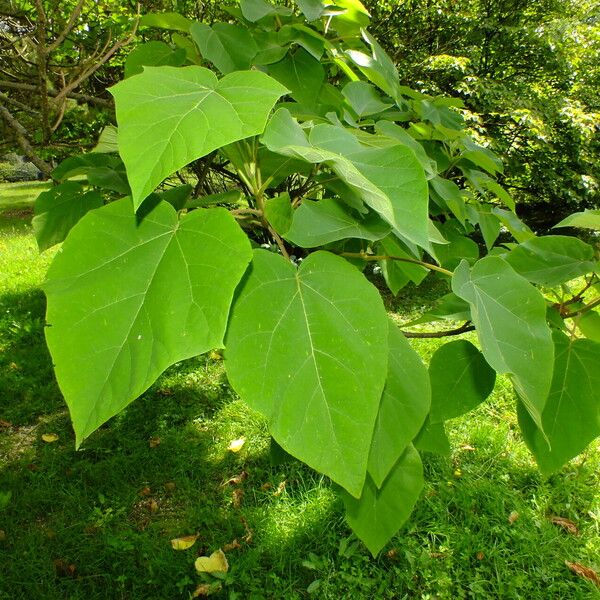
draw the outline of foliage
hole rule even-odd
[[[600,539],[598,535],[600,456],[598,441],[556,476],[543,478],[518,436],[513,394],[505,377],[500,377],[490,399],[473,412],[447,423],[453,450],[450,458],[423,455],[426,486],[408,524],[379,559],[374,561],[342,520],[343,507],[326,478],[294,461],[271,467],[265,421],[238,399],[226,383],[222,360],[214,353],[174,365],[135,403],[92,436],[78,452],[73,449],[73,434],[43,339],[45,301],[39,288],[54,251],[38,255],[30,226],[13,210],[2,213],[4,197],[0,197],[0,384],[2,394],[0,450],[0,552],[4,560],[0,589],[0,599],[67,598],[74,600],[111,600],[119,598],[188,598],[201,582],[193,567],[195,557],[224,547],[231,568],[217,597],[305,599],[311,589],[318,598],[437,598],[448,600],[464,597],[595,598],[593,584],[569,572],[565,560],[599,569]],[[405,287],[398,298],[387,298],[387,307],[397,320],[415,319],[437,296],[441,283],[429,279],[420,288]],[[427,363],[443,340],[426,339],[410,341]],[[186,551],[173,551],[171,539],[199,533],[195,546]],[[577,525],[576,536],[552,521],[557,515]],[[246,441],[240,453],[227,451],[230,441],[244,436]],[[48,433],[59,437],[54,443],[43,442]],[[381,274],[373,279],[383,285]]]
[[[596,2],[541,0],[524,3],[511,0],[473,0],[457,3],[452,0],[387,2],[383,1],[370,2],[377,34],[398,65],[402,80],[422,91],[460,96],[469,110],[469,124],[474,134],[503,158],[506,168],[501,180],[520,205],[520,214],[538,230],[548,230],[556,221],[577,209],[596,207],[600,201],[596,166],[600,160],[597,133],[599,125],[600,31]]]
[[[118,154],[97,152],[68,159],[52,175],[63,182],[37,199],[36,220],[40,249],[65,239],[44,283],[48,302],[46,335],[60,386],[70,410],[78,444],[147,389],[168,366],[215,348],[223,348],[228,379],[243,400],[267,418],[271,435],[282,449],[332,479],[340,488],[349,524],[375,556],[408,517],[424,486],[421,452],[448,448],[443,421],[481,403],[489,393],[495,372],[508,375],[518,395],[525,439],[546,472],[554,471],[582,450],[583,440],[563,433],[585,421],[585,442],[600,434],[600,402],[594,387],[581,405],[573,388],[582,377],[592,379],[591,364],[600,357],[600,343],[578,323],[599,305],[597,248],[559,236],[538,238],[514,213],[514,200],[494,178],[504,169],[497,156],[468,136],[456,100],[422,94],[402,85],[392,60],[366,29],[370,16],[358,1],[338,0],[334,8],[319,2],[298,2],[300,12],[258,0],[245,0],[229,10],[237,23],[195,24],[171,14],[153,22],[181,32],[174,45],[185,50],[185,64],[173,67],[173,56],[155,45],[136,55],[136,70],[110,90],[116,100]],[[370,263],[385,264],[386,283],[393,293],[430,272],[447,284],[450,319],[460,310],[463,326],[431,334],[438,338],[476,329],[481,349],[452,346],[446,370],[434,356],[429,372],[387,314],[381,296],[365,276]],[[569,296],[565,283],[583,275],[586,287]],[[576,375],[567,370],[573,354],[586,354]],[[516,242],[495,245],[501,228],[510,232]],[[489,255],[468,237],[478,227]],[[93,209],[99,199],[92,190],[102,190],[105,206]],[[552,427],[559,403],[562,428]],[[453,404],[446,412],[439,408],[440,397]],[[588,334],[584,346],[573,341]]]

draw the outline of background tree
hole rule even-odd
[[[378,37],[397,63],[403,82],[427,93],[442,93],[462,98],[469,112],[472,131],[502,157],[506,168],[501,180],[518,201],[520,213],[536,228],[545,229],[573,210],[597,206],[600,199],[596,167],[600,158],[598,139],[600,96],[600,32],[597,2],[538,0],[525,3],[514,0],[476,0],[458,3],[453,0],[417,1],[407,0],[400,2],[369,2]]]

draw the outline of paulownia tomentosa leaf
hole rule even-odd
[[[381,399],[369,455],[368,472],[376,486],[380,488],[406,448],[420,430],[429,412],[431,393],[429,374],[421,359],[395,324],[390,319],[388,342],[389,346],[388,373],[384,390]]]
[[[55,365],[56,377],[70,410],[78,445],[97,428],[146,390],[169,365],[222,345],[229,310],[234,290],[252,257],[249,241],[226,210],[218,208],[193,211],[179,220],[175,208],[162,201],[140,222],[132,210],[130,200],[124,199],[88,213],[71,232],[49,270],[44,288],[48,299],[46,337]]]
[[[600,344],[586,339],[571,340],[563,333],[556,331],[553,335],[555,346],[555,364],[551,390],[542,415],[543,434],[533,421],[521,403],[518,404],[518,418],[525,442],[533,454],[542,472],[547,475],[560,469],[564,464],[584,450],[586,446],[600,434]]]
[[[256,71],[243,71],[228,74],[220,80],[209,70],[202,67],[192,66],[180,68],[164,66],[145,68],[144,72],[119,83],[110,90],[115,98],[118,125],[119,150],[126,167],[135,209],[163,179],[189,163],[227,144],[262,133],[269,113],[278,99],[287,91],[283,86],[263,73]]]
[[[102,195],[95,191],[88,191],[80,183],[67,181],[56,186],[39,195],[35,203],[35,214],[32,223],[38,247],[41,252],[64,240],[75,225],[88,211],[102,206],[104,202]]]
[[[541,417],[549,390],[553,372],[554,350],[550,330],[546,322],[546,303],[539,291],[514,271],[508,263],[499,257],[489,256],[479,260],[470,270],[467,262],[463,261],[455,270],[452,283],[454,293],[470,303],[472,320],[475,325],[484,356],[488,362],[497,372],[510,374],[513,383],[535,422],[541,427]]]
[[[360,500],[347,494],[342,494],[346,510],[346,518],[352,529],[375,557],[409,517],[412,510],[421,493],[424,483],[422,463],[418,452],[411,443],[394,466],[380,489],[368,475]]]
[[[576,238],[565,236],[546,236],[527,240],[515,247],[504,259],[520,274],[531,282],[546,286],[552,287],[593,271],[595,267],[594,251],[591,246]]]
[[[431,379],[432,395],[430,421],[433,424],[457,417],[473,409],[485,400],[492,391],[495,383],[496,373],[487,363],[482,354],[473,344],[466,340],[457,340],[441,346],[433,355],[429,367],[429,374]]]
[[[429,248],[428,219],[428,196],[427,183],[423,169],[410,149],[397,144],[387,148],[374,148],[361,144],[358,139],[342,127],[330,125],[319,125],[313,128],[309,138],[287,110],[281,108],[271,118],[263,136],[263,142],[271,151],[299,158],[314,164],[324,163],[369,206],[406,238],[425,248]]]
[[[298,269],[279,255],[255,249],[252,265],[239,288],[232,310],[226,341],[225,365],[232,386],[246,402],[268,418],[271,434],[286,451],[333,479],[356,497],[360,496],[365,479],[372,435],[387,371],[388,339],[388,320],[380,295],[358,270],[340,257],[321,251],[311,254]]]

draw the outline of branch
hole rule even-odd
[[[352,258],[357,258],[369,261],[394,260],[396,261],[405,262],[418,265],[433,271],[439,272],[445,275],[452,277],[453,273],[448,270],[433,264],[415,259],[388,255],[371,255],[364,252],[353,253],[351,252],[343,252],[338,255],[345,257]]]
[[[455,329],[443,331],[435,332],[410,332],[402,331],[403,335],[408,338],[441,338],[451,336],[459,335],[463,333],[475,330],[474,326],[470,324],[470,321],[467,321],[461,326]]]
[[[46,53],[48,54],[52,52],[58,48],[63,42],[74,27],[83,7],[85,0],[79,0],[78,4],[73,10],[65,27],[59,35],[46,49]]]
[[[595,300],[589,304],[578,310],[562,315],[563,319],[572,318],[586,313],[598,306],[600,306],[600,297]]]
[[[127,45],[133,41],[135,37],[139,23],[140,17],[140,6],[138,2],[137,9],[137,14],[132,31],[128,37],[117,42],[100,58],[93,63],[89,68],[84,70],[81,74],[63,88],[55,97],[55,102],[58,103],[62,101],[75,89],[84,81],[89,78],[92,74],[108,61],[120,48]]]
[[[79,93],[70,92],[66,95],[70,98],[81,101],[102,106],[111,107],[113,104],[112,100],[105,99]],[[38,86],[32,85],[30,84],[0,80],[0,88],[6,88],[24,91],[38,91]],[[52,96],[57,96],[58,92],[52,90],[48,90],[48,94]]]
[[[13,131],[18,142],[24,153],[29,159],[47,178],[51,178],[52,167],[38,156],[31,145],[27,137],[27,132],[21,124],[10,112],[4,105],[0,104],[0,114]]]
[[[38,114],[38,112],[30,107],[10,97],[2,92],[0,92],[0,99],[11,104],[19,109],[32,114]]]

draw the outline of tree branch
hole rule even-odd
[[[452,277],[453,273],[448,270],[436,265],[415,259],[388,255],[371,255],[364,252],[353,253],[351,252],[343,252],[338,255],[345,257],[352,258],[357,258],[369,261],[373,261],[392,260],[414,264],[418,265],[433,271],[439,272],[445,275]]]
[[[403,335],[408,338],[441,338],[451,336],[459,335],[463,333],[475,330],[475,326],[474,326],[468,321],[461,326],[455,329],[435,332],[412,332],[402,331]]]
[[[27,132],[21,124],[10,112],[4,105],[0,104],[0,114],[6,123],[14,132],[17,140],[24,153],[29,159],[47,178],[51,178],[52,167],[40,158],[34,150],[29,141],[27,136]]]
[[[65,27],[55,40],[46,48],[46,53],[48,54],[52,52],[58,48],[63,42],[69,34],[73,29],[78,18],[81,13],[85,0],[79,0],[78,4],[73,10]]]
[[[113,106],[112,100],[105,99],[79,93],[69,92],[67,97],[80,101],[107,107]],[[38,86],[17,82],[13,82],[2,80],[0,80],[0,88],[16,89],[22,91],[38,91]],[[51,96],[57,96],[58,92],[52,90],[48,90],[48,94]]]

